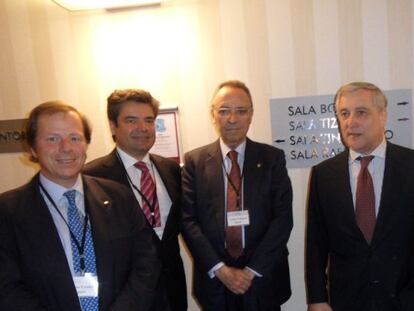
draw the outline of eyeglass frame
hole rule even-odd
[[[238,117],[246,117],[248,116],[250,111],[253,111],[253,107],[251,106],[247,107],[241,107],[233,108],[225,107],[217,108],[213,108],[213,110],[217,112],[217,113],[220,118],[227,118],[231,116],[232,115],[234,115]]]

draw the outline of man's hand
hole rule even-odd
[[[318,303],[314,304],[309,304],[308,307],[308,311],[333,311],[333,310],[329,305],[328,303]]]
[[[254,273],[253,273],[247,269],[240,269],[224,265],[219,269],[215,273],[216,277],[231,291],[235,294],[243,294],[250,288],[252,281],[254,277]]]

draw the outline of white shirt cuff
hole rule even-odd
[[[248,266],[244,267],[253,273],[258,277],[262,277],[264,276],[254,270],[248,267]]]
[[[219,263],[212,267],[208,272],[209,277],[212,279],[215,277],[215,272],[219,269],[224,266],[224,263],[223,262],[219,262]]]

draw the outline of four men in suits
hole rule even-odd
[[[91,134],[88,123],[76,109],[61,102],[46,102],[31,111],[27,128],[27,138],[33,160],[40,163],[40,171],[28,184],[0,195],[0,310],[90,311],[105,310],[187,310],[187,302],[184,272],[177,239],[180,213],[180,168],[174,161],[148,153],[155,141],[155,121],[159,104],[147,91],[130,89],[114,91],[108,99],[108,116],[116,147],[111,153],[88,164],[83,172],[106,179],[81,175]],[[414,208],[414,151],[386,142],[384,132],[387,115],[387,100],[379,88],[370,83],[354,82],[339,88],[335,100],[337,117],[346,151],[314,167],[311,176],[307,219],[306,256],[306,282],[309,311],[406,311],[414,309]],[[282,150],[246,138],[253,114],[252,98],[248,89],[241,81],[226,81],[217,88],[211,103],[211,114],[220,136],[219,141],[186,153],[182,182],[182,229],[185,240],[194,258],[194,293],[204,310],[277,310],[290,296],[287,242],[292,228],[292,191]]]
[[[35,107],[30,115],[26,132],[32,158],[40,164],[40,172],[26,185],[2,194],[0,198],[0,310],[14,311],[49,311],[148,310],[155,294],[156,283],[160,270],[160,264],[151,241],[151,232],[146,225],[144,218],[130,203],[133,199],[128,189],[111,181],[86,176],[79,174],[85,161],[87,147],[90,141],[91,133],[88,123],[76,109],[61,102],[48,102]]]
[[[194,259],[194,294],[204,310],[280,310],[280,305],[288,299],[291,293],[289,276],[287,243],[292,227],[292,189],[285,165],[285,159],[283,151],[268,145],[255,142],[246,137],[253,114],[252,98],[248,89],[241,81],[226,81],[219,86],[211,102],[211,112],[213,121],[220,136],[219,140],[211,144],[186,153],[182,179],[183,194],[182,203],[182,233]]]
[[[414,310],[414,184],[414,151],[385,141],[384,130],[387,118],[387,101],[381,90],[373,84],[360,82],[343,85],[338,91],[335,98],[336,112],[342,139],[347,148],[344,152],[313,167],[311,175],[307,222],[306,255],[306,282],[309,311],[381,311]]]
[[[109,154],[93,161],[85,166],[84,173],[99,177],[111,179],[128,187],[135,198],[134,207],[146,214],[145,205],[149,199],[148,206],[151,210],[147,210],[147,223],[153,234],[153,239],[162,263],[162,270],[160,282],[157,288],[157,293],[152,310],[165,310],[180,311],[187,310],[186,284],[184,270],[178,243],[181,187],[179,165],[172,160],[153,154],[148,154],[155,141],[155,120],[158,114],[159,102],[148,92],[137,89],[115,90],[108,98],[107,111],[111,130],[117,147]],[[137,166],[137,162],[141,162],[148,170],[155,185],[154,189],[158,203],[158,212],[152,208],[153,203],[145,193],[146,183],[140,178],[144,175]],[[158,223],[152,221],[158,213],[160,218]]]

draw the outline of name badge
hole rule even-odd
[[[227,225],[230,226],[236,226],[249,225],[250,223],[248,210],[243,210],[245,211],[239,211],[227,212]]]
[[[78,297],[98,297],[98,290],[99,286],[97,276],[93,274],[89,273],[85,273],[85,275],[79,276],[73,276],[74,283],[78,294]]]

